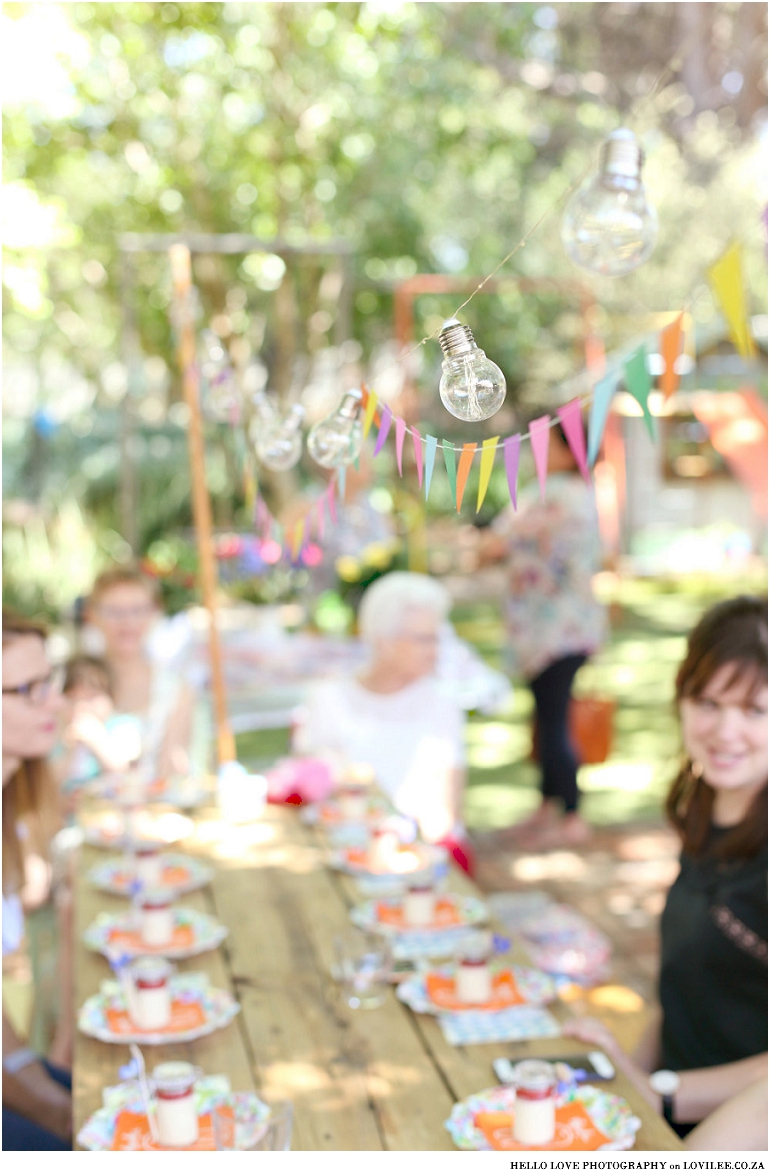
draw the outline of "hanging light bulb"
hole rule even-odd
[[[221,340],[213,330],[204,330],[201,337],[201,359],[200,368],[204,386],[204,410],[209,417],[221,422],[231,422],[240,409],[240,400],[233,367],[230,361],[229,354]]]
[[[257,457],[263,465],[275,471],[283,471],[294,467],[300,459],[302,448],[301,426],[304,419],[304,407],[295,403],[287,417],[265,424],[258,420],[254,422],[253,435]]]
[[[632,131],[620,127],[610,134],[603,144],[599,170],[592,180],[578,190],[569,200],[562,220],[561,235],[565,250],[575,264],[593,273],[610,276],[622,276],[631,272],[644,262],[651,254],[657,235],[658,225],[656,211],[647,201],[641,175],[644,153]]]
[[[362,394],[358,389],[354,389],[347,392],[339,405],[332,415],[314,425],[307,436],[307,448],[314,460],[324,468],[335,469],[351,463],[360,455],[363,442],[362,425],[360,419],[362,403]]]
[[[477,347],[470,328],[453,318],[445,322],[438,339],[444,356],[439,392],[444,406],[455,417],[463,420],[477,422],[488,418],[497,412],[504,402],[506,391],[506,381],[501,369],[487,357],[484,351]]]

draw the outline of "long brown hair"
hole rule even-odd
[[[24,875],[23,852],[19,834],[19,824],[24,823],[37,848],[45,856],[50,838],[57,828],[56,795],[53,779],[46,758],[24,759],[3,790],[2,810],[2,889],[4,893],[16,891],[22,886]],[[2,647],[6,646],[18,637],[33,636],[45,640],[48,631],[42,624],[2,608]]]
[[[716,605],[705,614],[690,634],[687,651],[676,677],[676,708],[683,699],[700,697],[717,670],[729,664],[734,669],[729,685],[746,676],[753,693],[767,683],[767,600],[751,596],[740,596]],[[667,816],[680,835],[685,853],[695,855],[702,854],[709,836],[715,793],[691,761],[687,761],[674,780],[666,801]],[[755,798],[742,821],[725,835],[714,850],[714,854],[724,860],[748,859],[767,846],[767,784]]]

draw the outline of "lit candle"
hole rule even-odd
[[[199,1133],[198,1118],[195,1104],[194,1089],[196,1081],[201,1073],[199,1069],[184,1061],[162,1063],[153,1070],[152,1077],[157,1097],[156,1114],[160,1144],[164,1147],[177,1149],[192,1146],[198,1139]]]

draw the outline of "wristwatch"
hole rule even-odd
[[[649,1078],[649,1083],[652,1090],[661,1097],[663,1116],[669,1124],[673,1124],[674,1112],[674,1096],[681,1086],[680,1076],[674,1071],[662,1069],[653,1073]]]
[[[3,1069],[7,1074],[14,1075],[24,1068],[32,1063],[39,1061],[39,1056],[35,1051],[28,1047],[24,1047],[16,1050],[3,1057],[2,1063]]]

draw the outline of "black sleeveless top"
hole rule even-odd
[[[687,1070],[731,1063],[768,1050],[767,847],[749,860],[730,863],[719,862],[710,852],[726,830],[714,827],[707,847],[697,858],[681,853],[681,873],[670,890],[661,920],[662,956],[659,994],[663,1011],[662,1067],[675,1070]]]

